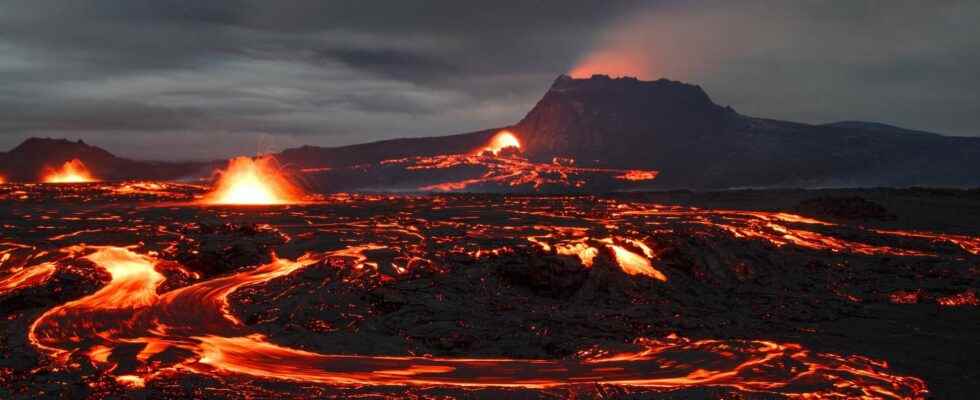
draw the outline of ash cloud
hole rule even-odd
[[[515,123],[535,102],[555,77],[598,53],[627,54],[643,69],[624,72],[648,78],[668,77],[703,84],[716,100],[748,114],[823,123],[839,119],[866,119],[956,134],[978,134],[976,94],[977,36],[973,23],[980,7],[967,2],[907,3],[880,10],[847,2],[768,5],[724,2],[556,1],[472,3],[451,1],[409,2],[361,1],[357,2],[220,0],[205,2],[182,0],[11,0],[0,7],[0,149],[9,149],[28,136],[81,138],[124,156],[157,159],[226,157],[257,148],[272,150],[299,144],[340,145],[399,137],[441,135]],[[613,74],[609,55],[596,59]]]
[[[975,101],[980,82],[974,75],[980,64],[980,32],[972,21],[980,15],[980,3],[954,1],[924,2],[902,1],[883,3],[833,1],[827,2],[711,1],[692,3],[670,3],[622,17],[600,34],[570,72],[582,77],[602,70],[615,75],[632,75],[648,79],[666,77],[701,84],[717,102],[731,105],[744,114],[813,123],[824,123],[845,120],[879,121],[909,128],[966,136],[980,136],[980,102]]]

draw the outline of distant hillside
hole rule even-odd
[[[199,174],[211,164],[201,163],[181,163],[138,161],[118,157],[101,148],[89,145],[82,141],[71,141],[63,139],[30,138],[6,153],[0,153],[0,172],[10,181],[19,181],[30,182],[39,180],[46,167],[58,167],[67,161],[77,158],[82,161],[99,180],[147,179],[164,180],[176,179],[195,174]]]
[[[496,128],[469,133],[437,137],[396,139],[339,147],[327,147],[305,146],[286,150],[277,154],[277,158],[284,163],[302,168],[325,167],[343,167],[364,164],[376,163],[381,161],[416,156],[432,156],[436,155],[466,153],[486,143],[501,128]]]

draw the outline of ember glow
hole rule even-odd
[[[97,181],[82,161],[78,159],[73,159],[66,162],[59,168],[50,168],[45,171],[43,175],[43,181],[46,183],[80,183],[93,182]]]
[[[651,71],[656,69],[646,53],[613,48],[615,49],[601,49],[588,54],[573,67],[567,74],[572,77],[580,79],[587,78],[598,74],[619,77],[629,76],[636,77],[644,77],[649,76]]]
[[[635,189],[657,177],[659,171],[576,166],[574,158],[554,157],[551,162],[534,161],[525,157],[523,146],[517,134],[506,129],[496,133],[490,140],[463,153],[384,159],[378,162],[336,168],[311,166],[300,170],[305,174],[324,174],[335,173],[343,176],[348,173],[388,176],[419,176],[418,181],[425,182],[411,187],[396,187],[387,189],[401,191],[446,192],[469,191],[479,192],[488,191],[586,191],[593,188],[602,191],[627,188]],[[378,186],[385,187],[389,179],[379,179]]]
[[[218,179],[212,192],[206,195],[202,201],[204,204],[227,205],[273,205],[297,203],[303,201],[303,191],[294,184],[271,156],[264,156],[259,158],[239,157],[230,160],[226,169],[218,173]]]

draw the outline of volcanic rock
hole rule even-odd
[[[832,197],[828,196],[805,200],[796,207],[796,210],[802,214],[818,217],[827,217],[836,219],[851,220],[875,220],[880,221],[893,220],[897,217],[889,212],[886,208],[879,204],[857,196],[841,197]]]

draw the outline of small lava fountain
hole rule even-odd
[[[204,196],[201,202],[205,204],[228,205],[268,205],[289,204],[302,202],[305,197],[303,191],[299,188],[289,179],[272,156],[264,156],[259,158],[239,157],[230,160],[227,168],[219,173],[218,181],[211,192]]]
[[[511,148],[521,149],[521,144],[518,138],[511,132],[507,130],[502,130],[495,135],[486,146],[481,148],[476,151],[476,154],[482,154],[489,152],[496,156],[500,154],[504,149]]]
[[[66,162],[58,169],[46,168],[43,179],[44,183],[75,183],[96,182],[97,180],[81,160],[77,159],[73,159]]]

